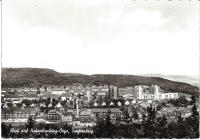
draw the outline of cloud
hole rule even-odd
[[[127,0],[90,0],[86,2],[83,0],[41,0],[8,0],[3,2],[3,66],[14,67],[48,67],[63,72],[74,72],[90,74],[95,73],[115,73],[130,74],[153,73],[178,74],[197,75],[199,72],[198,49],[199,45],[198,36],[198,6],[194,5],[193,0],[189,3],[185,1],[180,2],[146,2]]]
[[[158,11],[150,11],[143,9],[139,9],[132,12],[124,12],[123,10],[119,9],[113,9],[110,15],[105,17],[101,17],[98,19],[98,23],[100,24],[104,24],[108,26],[113,26],[116,28],[123,29],[127,29],[124,31],[131,30],[161,30],[165,24],[166,23],[166,19],[163,19],[161,13]]]
[[[11,65],[13,67],[24,66],[41,67],[52,67],[53,64],[55,68],[62,60],[62,63],[67,62],[75,57],[79,56],[80,51],[82,47],[81,48],[81,43],[79,38],[75,35],[60,31],[46,27],[41,27],[39,26],[35,27],[23,26],[23,28],[19,28],[19,26],[13,26],[14,21],[13,20],[9,20],[10,22],[11,23],[3,26],[3,31],[4,33],[2,39],[4,40],[2,50],[3,50],[2,61],[3,66],[7,66]]]
[[[162,19],[161,14],[159,11],[147,11],[143,9],[139,9],[141,10],[138,10],[133,13],[129,13],[125,15],[122,23],[125,26],[132,27],[130,28],[137,30],[142,30],[142,29],[146,30],[151,29],[160,29],[162,28],[164,23],[164,19]]]
[[[162,29],[171,31],[176,30],[180,30],[189,28],[193,25],[193,21],[199,19],[195,19],[198,15],[198,4],[193,1],[183,1],[179,2],[177,1],[171,2],[167,1],[161,2],[162,1],[150,2],[143,1],[121,0],[75,0],[59,0],[59,2],[56,0],[42,0],[44,1],[36,0],[17,0],[8,0],[4,2],[4,10],[7,15],[21,22],[21,25],[38,26],[42,26],[64,30],[69,32],[82,33],[89,32],[92,34],[96,33],[96,29],[100,20],[104,21],[108,23],[112,23],[122,16],[127,16],[127,20],[132,20],[130,19],[133,15],[132,22],[136,18],[135,22],[139,24],[147,22],[156,26],[157,20],[164,19],[167,21]],[[114,23],[116,24],[120,23],[120,21]],[[149,14],[148,18],[145,16]],[[113,24],[109,26],[112,28]],[[103,20],[102,17],[106,17]],[[194,20],[187,20],[192,19]]]

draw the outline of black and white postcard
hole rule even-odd
[[[47,139],[58,138],[75,139],[79,138],[96,139],[119,139],[123,138],[128,139],[199,139],[199,94],[200,82],[199,78],[200,34],[199,26],[200,22],[200,0],[194,0],[1,0],[1,138],[43,138]]]

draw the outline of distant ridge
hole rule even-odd
[[[192,76],[178,75],[171,75],[157,74],[144,74],[140,76],[156,77],[159,77],[170,80],[174,81],[187,83],[195,86],[200,87],[200,80],[198,76]]]
[[[140,76],[132,75],[110,74],[102,74],[88,75],[76,73],[60,73],[50,69],[40,68],[2,68],[2,87],[12,87],[29,86],[29,87],[41,85],[64,85],[76,83],[80,83],[84,85],[89,84],[101,85],[106,84],[111,84],[116,85],[120,87],[131,86],[133,86],[141,84],[148,85],[152,85],[156,84],[160,86],[162,88],[168,91],[175,92],[180,92],[187,93],[192,95],[199,96],[199,88],[195,86],[186,83],[173,81],[158,77],[154,77]]]

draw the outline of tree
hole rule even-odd
[[[157,119],[156,130],[156,134],[158,134],[158,137],[161,138],[167,138],[166,132],[167,130],[166,126],[167,124],[167,118],[164,114],[162,117],[158,117]]]
[[[52,102],[56,102],[56,99],[54,98],[52,98]]]
[[[31,129],[33,128],[35,123],[34,119],[30,116],[27,121],[26,126],[28,130],[28,134],[30,134]]]
[[[165,127],[167,123],[167,119],[165,115],[163,115],[160,121],[161,122],[159,122],[161,127]]]
[[[69,134],[68,132],[69,137],[72,133],[72,127],[66,123],[63,127],[64,130],[68,130]]]
[[[106,118],[105,126],[104,130],[106,131],[105,136],[107,138],[111,138],[114,132],[113,127],[113,125],[111,123],[111,111],[109,108]]]
[[[44,90],[47,91],[47,86],[44,86]]]
[[[61,104],[62,106],[66,104],[67,100],[63,100],[62,102],[61,100]]]
[[[111,123],[110,121],[111,119],[110,120],[111,110],[109,108],[106,118],[106,126],[109,127]]]
[[[51,101],[51,97],[48,97],[47,100],[47,102],[50,102]]]
[[[129,112],[127,108],[123,107],[122,106],[121,110],[123,114],[126,121],[129,122],[129,117],[130,119],[129,115]]]
[[[139,116],[137,110],[135,108],[133,115],[134,120],[140,119],[139,118]]]
[[[9,137],[9,133],[11,128],[11,125],[7,126],[5,123],[1,123],[1,134],[3,138],[8,138]]]
[[[179,101],[181,104],[188,105],[188,102],[185,96],[180,96],[179,99]]]
[[[39,103],[42,103],[43,101],[42,97],[39,98]]]
[[[178,123],[174,122],[173,122],[169,123],[169,124],[167,128],[166,137],[169,138],[187,138],[189,134],[188,133],[188,128],[185,124],[184,122]]]
[[[41,90],[40,92],[40,85],[39,87],[38,85],[36,94],[40,94]]]
[[[159,111],[164,107],[160,104],[159,104],[156,109],[158,111]]]
[[[142,126],[145,127],[146,123],[147,117],[144,113],[142,116]]]
[[[57,102],[55,98],[53,98],[52,101],[52,106],[55,107],[58,102],[58,100]]]
[[[45,105],[48,106],[51,102],[51,98],[49,97],[48,97],[46,102]]]
[[[199,112],[197,110],[196,104],[193,104],[191,111],[192,115],[190,116],[196,121],[200,120],[199,119]]]
[[[181,113],[180,114],[179,112],[178,117],[177,123],[182,123],[183,121],[183,119]]]
[[[192,105],[196,103],[196,99],[195,96],[192,95],[191,98],[190,105]]]
[[[22,102],[22,104],[25,104],[26,106],[30,106],[31,102],[31,101],[27,99],[23,99]]]
[[[167,101],[169,103],[175,106],[176,107],[180,106],[180,104],[178,100],[179,99],[171,99]]]
[[[193,104],[191,111],[191,115],[187,120],[188,123],[191,127],[193,131],[194,135],[195,138],[199,137],[199,112],[197,110],[196,104]]]
[[[98,114],[96,117],[97,117],[97,124],[94,128],[95,136],[98,137],[103,137],[103,136],[105,132],[106,131],[101,131],[104,130],[106,128],[104,123],[103,119],[100,118]]]
[[[148,111],[147,119],[146,124],[147,122],[146,126],[148,130],[149,129],[148,133],[150,136],[154,136],[153,135],[155,131],[155,119],[156,121],[155,107],[154,109],[151,105],[150,107],[147,107],[147,113]]]
[[[155,136],[155,132],[156,124],[155,126],[156,118],[155,108],[151,107],[153,106],[148,106],[150,107],[147,107],[147,115],[143,115],[143,119],[142,124],[143,126],[144,136],[150,138],[154,138]]]

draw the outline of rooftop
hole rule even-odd
[[[111,113],[113,112],[116,113],[121,113],[120,109],[118,108],[95,108],[96,109],[91,109],[91,111],[95,113],[96,112],[100,112],[98,113],[102,112],[105,113],[106,112],[107,113],[109,109],[110,109]]]

